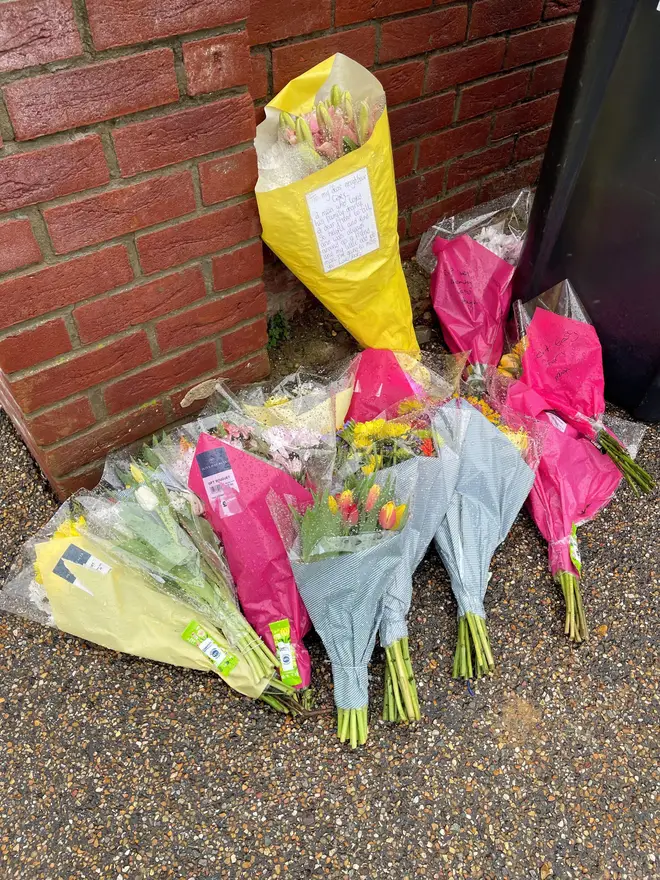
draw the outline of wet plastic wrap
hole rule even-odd
[[[375,531],[334,539],[314,541],[313,552],[305,552],[301,539],[300,526],[289,510],[272,498],[271,508],[288,550],[295,579],[316,630],[323,642],[332,664],[335,703],[339,709],[362,709],[368,705],[368,668],[383,615],[385,599],[405,552],[405,547],[412,536],[409,518],[403,522],[400,531]],[[377,477],[377,481],[399,500],[405,500],[409,511],[414,502],[411,495],[416,482],[416,470],[411,468],[402,469],[394,468],[390,479]]]
[[[382,417],[392,418],[399,414],[398,404],[415,397],[419,406],[424,406],[431,402],[443,402],[458,392],[461,374],[466,361],[465,355],[461,354],[436,357],[432,366],[428,365],[424,357],[414,357],[404,352],[375,349],[368,349],[357,356],[355,387],[350,406],[346,415],[346,420],[360,422]]]
[[[201,414],[203,418],[232,410],[237,411],[265,426],[308,428],[321,434],[331,434],[343,425],[353,395],[358,359],[354,358],[338,367],[327,376],[321,376],[302,368],[276,383],[262,383],[246,387],[233,395],[221,382],[216,385],[216,391]]]
[[[433,249],[433,243],[438,236],[449,241],[464,234],[469,236],[501,258],[515,266],[518,262],[529,220],[533,199],[531,190],[523,189],[443,220],[433,226],[423,234],[416,256],[418,264],[430,275],[435,268],[437,257]]]
[[[272,650],[276,647],[271,624],[288,619],[295,662],[303,688],[310,683],[310,660],[302,638],[311,629],[309,617],[298,592],[285,549],[267,503],[269,492],[281,497],[292,496],[303,508],[312,502],[312,495],[292,477],[279,468],[218,438],[202,433],[197,444],[189,477],[189,486],[203,501],[207,518],[223,542],[242,608],[247,619]]]
[[[381,645],[385,648],[408,635],[407,619],[412,597],[412,578],[445,516],[456,486],[459,470],[459,459],[455,450],[451,449],[448,440],[437,448],[437,457],[415,457],[378,473],[376,478],[380,484],[399,472],[405,484],[411,486],[412,498],[406,531],[406,540],[402,547],[402,555],[385,592],[383,615],[379,633]]]
[[[484,601],[492,557],[497,547],[504,540],[532,487],[545,433],[541,426],[529,419],[511,413],[506,430],[501,430],[465,399],[458,399],[443,406],[434,417],[434,427],[440,438],[459,450],[460,466],[456,488],[444,520],[435,536],[436,546],[450,577],[460,616],[469,612],[485,618]]]
[[[98,493],[81,493],[62,506],[52,520],[25,546],[5,588],[0,593],[0,609],[32,619],[112,650],[179,666],[218,673],[235,691],[254,698],[259,697],[267,688],[274,669],[271,664],[269,676],[256,675],[243,652],[235,649],[235,638],[227,639],[219,621],[226,621],[228,613],[215,614],[216,601],[199,596],[205,589],[198,583],[191,587],[191,576],[184,574],[185,586],[176,582],[176,573],[172,567],[159,576],[157,561],[137,554],[135,550],[123,552],[120,541],[106,537],[114,533],[112,518],[120,515],[118,504]],[[206,643],[194,644],[184,637],[191,628],[205,632]],[[256,637],[243,621],[245,635],[250,642]],[[243,619],[234,605],[234,625]],[[226,603],[233,604],[233,596],[224,596]]]
[[[521,381],[511,381],[494,374],[488,388],[492,395],[517,411],[548,423],[538,473],[526,504],[531,515],[548,544],[550,572],[554,575],[564,571],[579,577],[577,540],[575,529],[592,518],[609,503],[622,479],[621,473],[608,456],[604,455],[595,445],[554,413],[547,410],[547,405],[538,394]]]
[[[511,301],[512,291],[511,282],[514,270],[511,265],[489,251],[466,234],[450,240],[437,237],[432,245],[438,260],[431,279],[431,299],[447,345],[451,352],[469,352],[468,360],[480,377],[487,365],[497,365],[502,357],[505,339],[505,324]]]
[[[595,329],[577,295],[568,281],[564,281],[540,296],[526,303],[516,303],[515,312],[518,331],[525,340],[525,347],[522,356],[522,377],[525,383],[538,392],[551,408],[583,435],[595,440],[602,428],[609,427],[634,458],[646,430],[645,425],[622,419],[604,419],[605,408],[602,348]]]
[[[289,82],[265,108],[265,119],[258,127],[255,141],[260,173],[255,190],[264,242],[364,347],[392,348],[414,352],[419,350],[412,322],[412,309],[399,254],[397,197],[387,110],[383,109],[384,91],[377,78],[364,67],[339,52]],[[350,149],[330,164],[313,158],[317,143],[309,128],[302,128],[301,119],[322,101],[325,107],[320,116],[339,115],[327,105],[346,104],[343,93],[349,91],[359,127],[363,115],[366,130],[373,129],[369,137],[358,136],[359,145],[348,135]],[[289,117],[299,124],[304,153],[314,159],[305,178],[286,183],[301,174],[299,163],[292,169],[289,158],[291,145],[282,142],[282,119],[289,130]],[[321,117],[317,136],[329,125]],[[341,90],[341,99],[332,96]]]

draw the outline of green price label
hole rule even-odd
[[[238,658],[221,647],[201,625],[195,621],[191,621],[182,634],[184,641],[199,648],[217,670],[224,675],[228,675],[238,664]]]
[[[290,626],[289,620],[285,618],[281,620],[269,623],[280,665],[281,678],[284,684],[294,686],[302,683],[302,679],[299,673],[296,658],[295,649],[291,641]]]

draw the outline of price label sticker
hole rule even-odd
[[[291,641],[290,624],[288,618],[269,623],[269,625],[274,642],[280,666],[281,679],[283,683],[293,686],[303,683],[299,672],[296,660],[295,648]]]
[[[218,644],[202,625],[195,621],[191,621],[182,634],[183,640],[197,647],[208,659],[215,668],[223,675],[227,675],[238,665],[238,658]]]
[[[239,486],[229,460],[226,448],[219,447],[199,453],[196,457],[206,492],[211,506],[220,516],[228,517],[240,512],[242,508],[238,498]]]

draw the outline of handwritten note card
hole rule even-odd
[[[367,168],[363,168],[307,194],[307,202],[325,274],[378,249],[379,239]]]

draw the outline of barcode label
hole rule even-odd
[[[288,642],[278,642],[277,647],[278,657],[282,671],[285,673],[293,671],[296,667],[292,645]]]
[[[227,656],[227,653],[220,648],[214,640],[209,637],[200,643],[199,648],[216,666],[220,666]]]
[[[239,512],[241,508],[236,495],[240,490],[226,451],[222,446],[197,454],[197,461],[208,498],[214,509],[222,516],[230,516]]]

